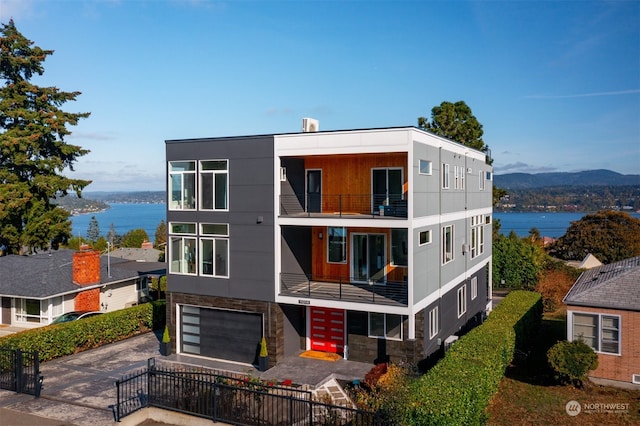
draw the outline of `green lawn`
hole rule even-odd
[[[586,383],[583,389],[567,386],[557,385],[547,365],[545,353],[556,341],[566,339],[566,314],[561,312],[554,315],[545,315],[538,336],[531,346],[529,353],[519,357],[507,371],[505,378],[501,381],[499,392],[494,398],[489,408],[489,425],[496,425],[590,425],[631,425],[640,424],[640,391],[632,391]],[[578,401],[584,408],[584,404],[628,404],[628,411],[621,413],[596,412],[595,405],[593,412],[583,412],[573,417],[568,415],[565,409],[567,403],[573,400]]]

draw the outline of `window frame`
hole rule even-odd
[[[404,316],[397,314],[393,314],[373,312],[368,312],[368,337],[373,338],[383,339],[397,341],[403,341],[403,334]],[[383,318],[383,323],[384,335],[379,335],[372,333],[371,321],[372,315],[375,316],[381,315]],[[388,323],[387,318],[392,317],[400,319],[399,330],[399,337],[389,335]]]
[[[431,176],[433,172],[433,166],[432,161],[429,160],[419,159],[418,170],[419,175]],[[423,165],[425,165],[428,170],[423,172]]]
[[[206,211],[229,211],[229,159],[209,159],[207,160],[199,160],[198,165],[198,182],[200,186],[199,195],[199,210]],[[217,177],[223,175],[225,176],[224,188],[224,207],[217,207]],[[211,188],[212,191],[211,196],[211,208],[207,207],[205,209],[204,192],[206,186],[203,179],[209,175],[212,175]],[[225,169],[207,169],[205,166],[206,163],[214,163],[217,162],[221,162],[225,163]]]
[[[426,229],[428,230],[419,231],[418,238],[418,245],[421,246],[427,245],[432,243],[432,230],[430,229]],[[424,233],[427,237],[425,242],[422,242],[422,236]]]
[[[175,160],[167,162],[168,172],[168,189],[167,193],[168,205],[168,210],[175,211],[184,211],[182,210],[192,211],[197,210],[197,202],[198,184],[196,176],[197,174],[197,164],[196,160]],[[188,193],[185,194],[187,188],[185,182],[185,176],[189,176],[192,181],[193,188],[192,203],[193,205],[189,207],[185,207],[185,205],[189,205],[184,201],[188,198]],[[173,194],[175,190],[173,183],[173,176],[180,178],[180,187],[179,191],[180,195],[180,200],[173,200]],[[181,170],[172,170],[172,166],[180,163],[192,164],[193,169]],[[174,203],[178,203],[177,207]]]
[[[479,172],[479,190],[485,190],[486,188],[486,178],[485,171],[481,170]]]
[[[470,233],[471,240],[470,245],[470,254],[471,260],[483,254],[485,245],[485,234],[484,229],[485,219],[483,215],[471,216]]]
[[[408,268],[408,229],[404,228],[392,228],[390,232],[391,247],[390,254],[390,264],[397,267]],[[404,231],[404,239],[400,238],[400,244],[405,243],[399,247],[396,244],[396,238],[394,238],[394,234],[398,235],[397,234]],[[394,254],[397,253],[397,250],[401,250],[402,253],[400,255],[404,261],[404,263],[398,263],[395,258]]]
[[[442,265],[449,263],[455,260],[454,245],[455,236],[454,234],[455,230],[453,224],[442,226],[442,231],[441,236],[442,240],[441,249],[441,257]],[[450,227],[449,238],[447,241],[447,229]]]
[[[336,264],[347,264],[347,231],[346,227],[326,227],[326,237],[327,263]],[[340,250],[341,260],[337,261],[335,260],[331,260],[331,252],[332,254],[331,245],[341,245]],[[342,243],[333,241],[337,236],[332,236],[331,231],[333,229],[340,229],[345,234],[337,237],[342,237]]]
[[[458,318],[462,317],[467,311],[466,288],[466,284],[465,282],[457,291],[457,308]]]
[[[439,307],[440,306],[436,306],[429,311],[429,339],[432,339],[437,336],[440,330]]]
[[[441,185],[442,189],[450,189],[450,165],[447,163],[442,163],[441,180]]]
[[[225,223],[207,223],[199,223],[199,247],[200,251],[199,262],[199,275],[204,277],[215,278],[229,278],[229,268],[230,264],[229,259],[230,255],[229,224]],[[212,243],[211,273],[205,273],[205,265],[204,244],[208,242]],[[224,272],[220,272],[219,264],[217,260],[218,254],[218,243],[225,243],[223,258],[224,260]],[[222,227],[223,232],[208,231],[204,230],[206,225]]]
[[[571,324],[569,325],[570,329],[569,330],[572,341],[579,339],[583,340],[588,345],[597,353],[609,355],[616,355],[620,356],[622,348],[621,342],[622,324],[622,320],[620,315],[608,313],[574,311],[570,311]],[[583,339],[584,334],[576,335],[575,329],[576,321],[575,322],[576,316],[590,317],[596,320],[594,327],[594,334],[593,339],[598,348],[596,348]],[[603,339],[603,330],[613,331],[617,333],[617,340]],[[617,320],[617,328],[607,327],[604,326],[603,318],[609,318]],[[610,344],[615,343],[617,348],[617,352],[614,352],[603,350],[604,343]],[[579,324],[582,326],[589,326],[586,324]],[[610,340],[606,342],[605,340]]]
[[[475,300],[477,298],[478,290],[478,276],[473,276],[475,277],[471,277],[470,281],[471,295],[471,300]]]

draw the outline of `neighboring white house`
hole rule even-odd
[[[29,256],[10,255],[0,257],[0,324],[22,327],[35,327],[49,324],[56,318],[66,312],[77,310],[85,310],[110,312],[137,304],[148,299],[148,284],[151,277],[165,275],[166,269],[165,263],[144,261],[126,259],[113,254],[104,254],[88,249],[77,251],[63,249]],[[147,257],[152,249],[139,249]]]

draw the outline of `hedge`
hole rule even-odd
[[[483,424],[487,421],[486,410],[490,400],[497,391],[500,382],[508,365],[512,361],[516,345],[523,345],[539,325],[542,313],[542,300],[540,294],[526,291],[514,291],[509,294],[494,310],[483,324],[475,328],[461,338],[452,346],[443,359],[426,374],[410,383],[409,399],[402,408],[404,412],[399,417],[393,416],[403,424],[418,425],[474,425]]]
[[[166,321],[166,301],[156,301],[135,306],[76,321],[36,328],[27,330],[0,338],[0,347],[28,351],[37,351],[41,362],[76,353],[118,341],[156,329],[163,328]]]

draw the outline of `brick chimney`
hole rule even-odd
[[[153,243],[150,242],[145,240],[142,244],[141,247],[143,249],[152,249],[153,247]]]
[[[73,254],[72,275],[72,282],[82,287],[100,283],[100,252],[91,249],[89,246],[83,245],[80,251]],[[84,291],[76,295],[74,303],[74,309],[80,311],[88,310],[91,311],[96,311],[100,310],[100,289],[97,288]]]

